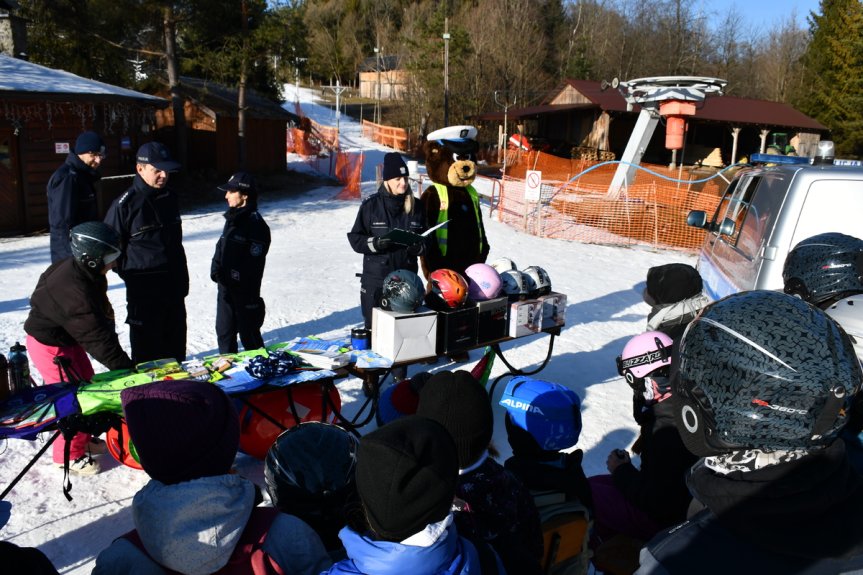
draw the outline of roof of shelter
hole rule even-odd
[[[180,80],[179,93],[187,97],[211,116],[237,117],[238,113],[238,89],[215,82],[197,78],[182,76]],[[298,121],[297,116],[289,111],[284,109],[281,104],[266,97],[251,89],[246,89],[246,108],[251,117],[281,119]]]

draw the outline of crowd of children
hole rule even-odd
[[[607,454],[608,473],[587,478],[581,466],[581,398],[567,386],[524,376],[512,377],[499,398],[512,455],[502,465],[493,438],[494,418],[490,392],[467,371],[438,371],[394,384],[380,396],[378,428],[361,437],[331,423],[303,423],[282,433],[267,453],[264,475],[270,506],[264,506],[260,487],[231,471],[239,441],[238,417],[232,401],[215,385],[192,381],[156,382],[122,391],[124,416],[143,469],[151,479],[132,501],[135,530],[121,535],[97,557],[94,574],[144,573],[453,574],[585,573],[591,557],[596,572],[654,574],[695,573],[835,573],[863,570],[863,524],[856,520],[863,507],[863,483],[849,456],[863,424],[860,396],[863,374],[853,338],[828,313],[863,290],[863,241],[835,233],[801,242],[788,256],[785,293],[753,290],[710,303],[697,270],[683,263],[650,268],[643,298],[652,307],[645,331],[629,340],[616,360],[619,373],[632,390],[633,417],[640,429],[638,439]],[[574,561],[561,561],[566,529],[545,514],[550,493],[567,511],[566,522],[582,525]],[[2,556],[24,556],[25,550],[1,548]],[[45,557],[26,553],[41,566]]]

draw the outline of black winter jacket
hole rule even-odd
[[[382,236],[397,228],[418,233],[423,233],[426,229],[425,213],[421,203],[415,200],[412,214],[404,213],[404,197],[390,194],[386,189],[382,183],[377,193],[367,198],[361,205],[352,229],[347,235],[350,244],[355,252],[364,254],[362,284],[379,286],[389,273],[398,269],[404,269],[418,273],[417,255],[410,255],[404,245],[394,245],[386,252],[376,252],[370,242],[370,238]],[[423,246],[423,251],[429,243],[427,239]]]
[[[125,282],[127,290],[127,300],[132,301],[169,297],[181,299],[188,295],[189,281],[186,257],[182,242],[182,225],[177,196],[169,189],[155,189],[146,184],[140,176],[136,176],[131,187],[111,204],[104,222],[114,228],[120,235],[124,250],[115,269]]]
[[[247,205],[240,208],[229,208],[224,215],[226,220],[223,232],[217,244],[211,265],[211,279],[228,288],[231,292],[245,301],[255,300],[259,297],[266,259],[271,241],[270,229],[255,207]]]
[[[640,424],[641,465],[639,470],[630,462],[619,465],[612,474],[614,483],[631,503],[640,509],[661,526],[668,526],[684,520],[691,498],[685,482],[688,470],[698,460],[685,446],[674,423],[672,399],[668,399],[652,406],[651,410],[641,415]]]
[[[47,198],[52,264],[71,256],[69,233],[72,227],[82,222],[98,220],[98,212],[95,185],[101,178],[99,172],[89,167],[75,153],[69,153],[65,161],[52,175],[47,184]]]
[[[755,573],[766,575],[859,573],[863,567],[863,481],[849,465],[843,442],[839,439],[827,449],[799,459],[748,472],[735,471],[722,476],[700,463],[694,467],[688,483],[694,497],[707,507],[682,524],[660,533],[642,550],[639,574],[736,574]]]
[[[99,362],[110,370],[128,368],[132,366],[130,358],[122,348],[115,330],[113,309],[107,297],[107,281],[104,275],[90,272],[72,257],[52,265],[40,277],[30,300],[31,309],[24,326],[26,333],[45,345],[58,347],[79,345]]]

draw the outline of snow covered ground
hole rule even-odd
[[[629,446],[637,431],[630,415],[630,389],[616,372],[614,359],[629,338],[644,330],[649,307],[640,300],[648,267],[676,261],[694,263],[692,256],[671,251],[586,245],[525,235],[486,216],[486,228],[491,244],[490,261],[505,255],[522,267],[538,264],[549,272],[554,290],[568,294],[567,325],[555,341],[553,357],[538,377],[566,385],[583,397],[583,432],[578,446],[585,451],[585,469],[588,475],[604,473],[607,454],[613,448]],[[271,228],[273,240],[262,291],[268,309],[263,331],[268,344],[308,335],[341,336],[362,323],[357,272],[361,271],[361,256],[350,249],[345,235],[352,225],[360,202],[333,199],[341,188],[324,186],[303,194],[260,199],[260,209]],[[51,464],[50,448],[5,499],[12,503],[11,519],[0,530],[0,538],[24,546],[36,546],[46,553],[61,573],[89,574],[96,555],[116,537],[133,527],[130,509],[132,495],[148,481],[146,475],[102,455],[103,472],[90,478],[73,478],[72,502],[66,502],[61,489],[62,472]],[[223,225],[224,200],[216,191],[211,205],[182,214],[192,288],[186,302],[189,316],[188,355],[200,357],[217,351],[214,328],[216,288],[209,278],[210,259]],[[23,323],[28,313],[28,299],[39,275],[50,263],[48,235],[0,239],[0,350],[5,354],[16,341],[24,341]],[[375,191],[374,169],[388,149],[363,139],[359,124],[342,115],[340,122],[342,147],[365,155],[362,187],[364,195]],[[0,440],[0,488],[7,486],[43,445],[43,441]],[[550,337],[541,334],[503,344],[505,358],[516,368],[530,369],[540,365],[547,353]],[[121,343],[128,349],[124,285],[116,274],[109,274],[109,295],[118,317]],[[344,413],[353,415],[364,400],[359,380],[351,378],[338,381]],[[300,89],[303,112],[323,124],[336,125],[332,110],[315,103],[316,92]],[[504,385],[495,390],[496,428],[494,441],[505,457],[510,454],[502,421],[502,409],[496,403]],[[262,484],[262,463],[240,454],[237,461],[239,472]],[[421,368],[435,370],[471,367],[480,354],[473,351],[472,361],[459,367],[443,361]],[[292,169],[305,169],[299,158],[290,158]],[[497,361],[492,379],[507,370]],[[284,94],[292,101],[296,92],[289,85]]]

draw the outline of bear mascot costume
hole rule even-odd
[[[434,232],[434,241],[428,242],[421,262],[424,275],[427,279],[430,273],[439,269],[451,269],[464,276],[466,268],[475,263],[485,263],[490,250],[483,224],[478,194],[472,185],[476,176],[477,130],[472,126],[451,126],[431,132],[423,143],[427,173],[433,184],[422,193],[421,201],[424,206],[428,228],[449,221]]]

